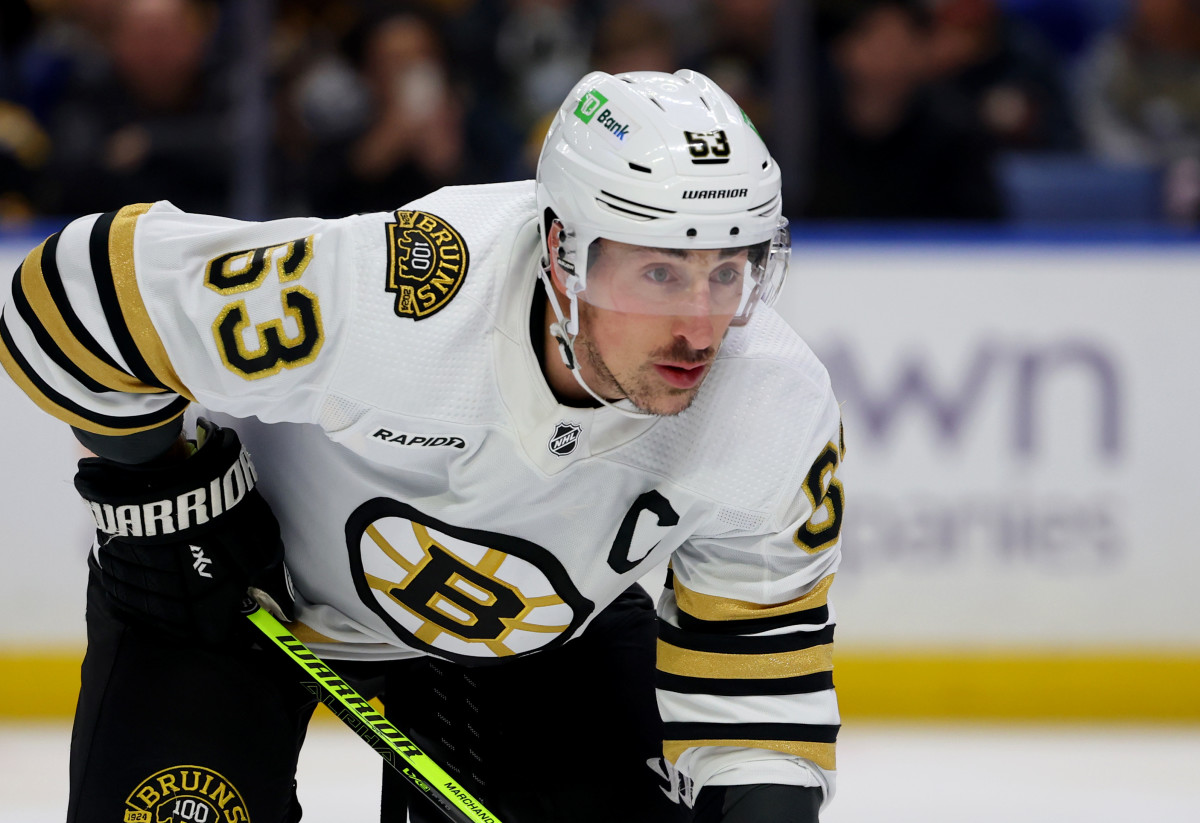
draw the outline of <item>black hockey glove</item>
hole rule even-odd
[[[694,823],[818,823],[823,791],[819,788],[776,784],[754,784],[733,786],[705,786],[698,795],[694,809]]]
[[[240,617],[240,606],[250,585],[267,592],[284,619],[290,619],[294,600],[284,564],[279,524],[256,488],[256,472],[235,431],[201,420],[198,435],[199,447],[187,460],[147,466],[128,466],[97,457],[80,460],[74,485],[89,506],[97,525],[97,545],[89,562],[113,609],[130,623],[213,644],[223,640]]]

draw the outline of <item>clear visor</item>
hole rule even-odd
[[[772,302],[785,278],[791,241],[784,221],[773,239],[752,245],[715,249],[676,249],[633,245],[597,237],[588,244],[584,272],[579,272],[577,256],[567,253],[568,261],[576,265],[572,286],[577,299],[597,308],[631,314],[686,316],[723,315],[744,323],[759,302]]]

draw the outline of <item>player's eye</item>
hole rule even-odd
[[[655,267],[646,271],[644,275],[650,281],[657,284],[665,284],[671,282],[672,278],[672,274],[669,269],[662,267]]]
[[[732,267],[725,267],[714,272],[711,278],[714,283],[718,285],[735,285],[741,278],[741,273],[739,269]]]

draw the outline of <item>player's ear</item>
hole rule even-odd
[[[566,287],[565,283],[567,274],[563,267],[562,260],[562,245],[565,231],[562,222],[556,219],[550,224],[547,234],[547,247],[550,266],[551,278],[555,288],[560,294],[566,294]]]

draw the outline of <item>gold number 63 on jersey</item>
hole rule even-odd
[[[316,296],[302,286],[287,284],[300,279],[312,257],[314,237],[312,235],[285,243],[226,253],[208,262],[205,273],[205,285],[222,295],[242,294],[258,289],[273,272],[279,280],[282,316],[254,322],[244,298],[225,304],[212,325],[217,350],[228,369],[247,379],[257,379],[273,375],[286,368],[294,368],[312,362],[316,357],[324,340],[319,304]],[[247,329],[252,329],[257,342],[253,347],[247,345]],[[297,331],[290,335],[285,327],[286,318],[291,318]]]

